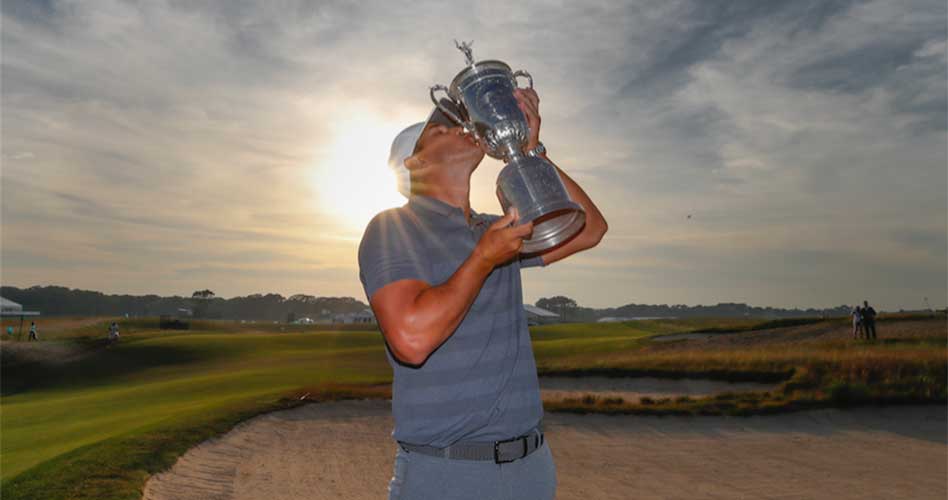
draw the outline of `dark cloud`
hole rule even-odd
[[[5,0],[0,7],[0,12],[2,12],[4,18],[10,18],[39,27],[53,27],[56,15],[61,13],[63,8],[57,0]]]
[[[619,89],[619,96],[653,99],[671,94],[692,80],[688,72],[693,66],[715,57],[728,40],[744,37],[762,24],[775,24],[792,36],[818,30],[831,18],[847,11],[855,1],[832,1],[732,0],[695,0],[680,4],[666,20],[668,32],[645,42],[643,49],[647,54],[644,62],[618,68],[619,75],[628,75],[627,80]],[[642,44],[642,40],[635,38],[631,46]]]
[[[911,62],[915,58],[914,53],[925,43],[923,38],[913,40],[899,40],[892,43],[876,43],[829,56],[809,63],[793,71],[786,80],[786,84],[793,88],[831,92],[859,93],[887,82],[899,68]]]

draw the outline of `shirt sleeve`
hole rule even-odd
[[[386,211],[376,216],[367,227],[359,247],[358,257],[360,270],[360,277],[367,299],[371,300],[372,296],[381,288],[393,282],[409,279],[424,280],[424,274],[408,233],[411,229],[395,211]]]
[[[527,257],[520,257],[520,268],[541,267],[545,266],[541,255],[534,255]]]

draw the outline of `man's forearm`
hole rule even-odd
[[[455,330],[461,322],[476,298],[486,278],[492,270],[492,266],[474,251],[446,282],[439,285],[426,288],[417,295],[411,305],[407,317],[406,329],[410,332],[409,341],[417,352],[423,352],[425,358],[442,344]]]

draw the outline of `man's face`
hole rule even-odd
[[[473,171],[483,158],[484,153],[477,144],[472,135],[463,133],[463,128],[459,126],[450,127],[439,123],[429,123],[419,139],[415,149],[415,156],[419,156],[426,165],[465,166],[469,165]]]

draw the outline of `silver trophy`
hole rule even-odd
[[[521,222],[533,221],[534,227],[531,239],[525,240],[521,253],[535,253],[557,246],[581,230],[585,222],[585,214],[581,206],[572,200],[554,166],[539,156],[524,155],[523,150],[529,135],[529,128],[524,114],[520,109],[512,91],[518,86],[516,78],[524,77],[533,89],[532,75],[522,70],[514,72],[504,62],[493,60],[474,62],[471,52],[471,43],[454,43],[465,54],[467,67],[457,74],[450,86],[436,85],[430,88],[431,99],[440,110],[474,136],[480,145],[489,156],[502,160],[505,164],[497,179],[497,194],[505,214],[514,206],[518,211]],[[461,117],[440,103],[435,94],[442,90],[461,111]]]

